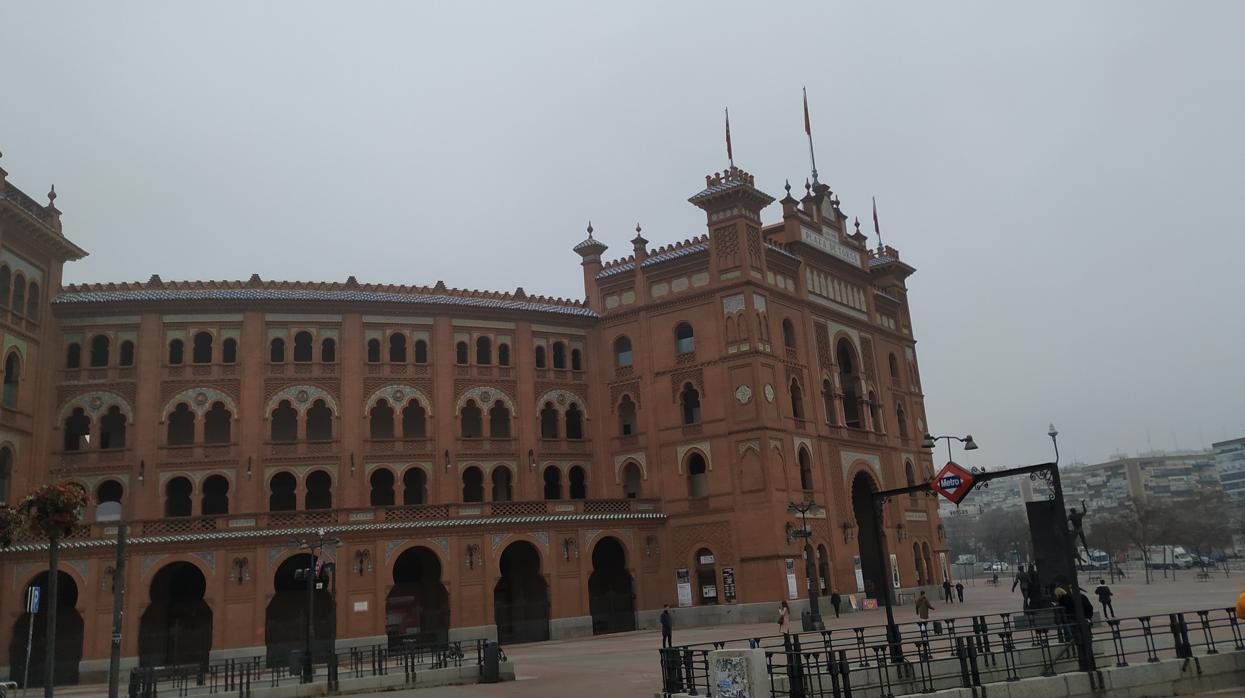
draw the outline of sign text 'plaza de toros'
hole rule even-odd
[[[676,607],[677,624],[772,620],[778,600],[806,598],[804,544],[817,590],[875,597],[896,578],[901,588],[940,583],[947,573],[942,530],[933,498],[899,496],[883,506],[887,559],[877,556],[868,492],[931,479],[934,464],[920,446],[926,423],[905,281],[913,271],[892,247],[872,247],[823,183],[786,191],[779,222],[763,226],[760,212],[775,201],[734,166],[709,176],[690,200],[708,216],[705,234],[652,249],[638,230],[625,257],[610,261],[593,230],[577,245],[587,298],[582,302],[507,292],[341,282],[175,281],[62,285],[62,266],[87,254],[64,236],[54,197],[39,204],[0,173],[0,329],[3,340],[3,399],[0,408],[0,501],[14,502],[34,487],[53,480],[79,482],[91,495],[85,524],[62,544],[58,604],[58,681],[97,680],[108,671],[117,522],[130,523],[122,649],[127,664],[193,663],[231,653],[282,657],[302,643],[307,593],[294,574],[308,559],[290,540],[324,531],[342,543],[321,559],[336,571],[315,595],[317,643],[493,637],[507,643],[653,627],[664,602]],[[0,677],[20,674],[31,616],[24,610],[25,588],[47,581],[47,544],[19,539],[0,558]],[[808,517],[809,537],[787,506],[813,499],[822,507]],[[35,647],[42,647],[43,611],[35,617]],[[30,670],[41,677],[40,652]]]

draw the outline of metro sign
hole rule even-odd
[[[974,479],[971,473],[950,460],[939,472],[930,484],[931,488],[951,502],[958,505],[967,495],[974,485]]]

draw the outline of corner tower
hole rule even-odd
[[[688,201],[706,212],[710,246],[710,269],[715,281],[727,281],[746,275],[759,280],[765,278],[765,256],[762,242],[760,212],[775,199],[756,188],[754,176],[733,165],[723,172],[707,175],[704,189],[691,197]]]

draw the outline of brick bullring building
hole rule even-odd
[[[822,183],[781,199],[781,221],[763,226],[760,212],[773,202],[746,172],[733,167],[710,177],[690,201],[707,213],[707,234],[653,249],[637,230],[627,257],[609,262],[592,228],[577,246],[586,291],[584,302],[499,292],[341,282],[203,281],[62,285],[62,265],[87,254],[64,236],[53,192],[44,206],[0,176],[0,333],[3,337],[3,403],[0,407],[0,500],[13,501],[50,479],[75,481],[91,493],[85,526],[64,542],[60,570],[57,675],[65,682],[98,678],[108,665],[117,523],[130,523],[122,654],[127,664],[189,662],[239,655],[281,656],[302,644],[307,592],[294,574],[310,557],[291,540],[324,531],[341,542],[319,558],[336,568],[314,595],[318,644],[496,637],[505,643],[652,627],[663,602],[677,607],[676,624],[771,619],[778,600],[807,596],[806,568],[819,592],[875,596],[887,583],[908,587],[940,583],[947,572],[942,531],[932,499],[901,497],[884,505],[887,560],[875,555],[867,494],[930,476],[932,457],[920,448],[925,421],[905,280],[913,271],[891,247],[869,248]],[[0,675],[20,675],[30,615],[23,612],[24,588],[46,581],[47,547],[26,539],[0,554]],[[824,507],[810,518],[808,547],[792,533],[803,525],[787,505],[813,499]],[[35,648],[42,647],[43,611],[35,616]],[[41,651],[30,669],[41,677]]]

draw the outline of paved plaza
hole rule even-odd
[[[652,696],[660,687],[657,649],[661,642],[657,631],[639,631],[583,639],[516,645],[504,648],[515,668],[517,680],[498,684],[435,688],[359,695],[464,698],[544,698],[550,696],[590,696],[594,698],[628,698]],[[1194,572],[1180,572],[1175,582],[1161,576],[1149,586],[1135,578],[1114,585],[1116,613],[1124,617],[1172,611],[1231,607],[1245,582],[1245,574],[1235,572],[1227,579],[1222,572],[1208,581],[1195,581]],[[935,599],[933,618],[1017,611],[1020,594],[1010,592],[1010,580],[996,588],[979,579],[967,583],[964,603],[945,604]],[[775,634],[776,626],[769,624],[750,624],[674,629],[677,644],[691,644]],[[883,610],[861,611],[834,619],[827,602],[827,627],[840,628],[885,623]],[[101,685],[58,689],[57,695],[96,696],[107,694]],[[911,605],[895,609],[899,622],[910,622],[915,618]],[[1091,589],[1096,583],[1096,579],[1084,580]],[[1245,696],[1244,692],[1217,695]]]

